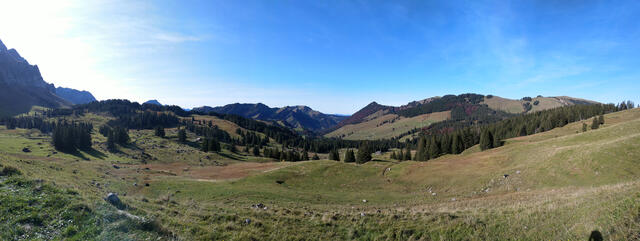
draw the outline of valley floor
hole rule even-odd
[[[425,162],[392,162],[386,154],[374,157],[375,161],[360,165],[325,160],[288,163],[236,156],[230,153],[206,154],[193,147],[153,136],[152,131],[132,131],[133,145],[116,154],[103,150],[104,137],[95,136],[94,151],[69,154],[54,152],[47,137],[37,131],[0,129],[0,167],[16,167],[21,174],[0,176],[0,213],[4,216],[20,213],[12,218],[0,218],[0,239],[55,238],[139,240],[148,239],[185,240],[507,240],[585,240],[599,235],[605,240],[640,240],[640,108],[605,115],[605,126],[584,133],[580,122],[535,135],[510,139],[502,147],[481,152],[469,150],[461,155],[449,155]],[[120,211],[103,200],[109,192],[117,193],[127,209]],[[75,224],[55,217],[60,213],[70,213]],[[52,198],[66,201],[58,204],[45,201]],[[32,205],[43,205],[43,209],[27,209]],[[49,188],[42,192],[39,182]],[[22,152],[26,146],[31,152]],[[88,216],[101,217],[99,221]]]

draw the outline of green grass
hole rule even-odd
[[[460,155],[448,155],[426,162],[393,162],[387,160],[388,153],[374,158],[381,160],[359,165],[325,160],[294,163],[270,163],[265,159],[226,152],[218,154],[200,152],[193,146],[176,143],[175,129],[167,129],[167,138],[156,138],[150,130],[131,131],[133,145],[121,147],[117,154],[104,151],[104,137],[94,136],[94,147],[99,156],[81,151],[82,156],[53,152],[47,138],[36,131],[0,129],[0,164],[20,168],[21,176],[0,177],[0,197],[12,200],[0,202],[0,210],[19,210],[15,216],[0,225],[0,233],[11,233],[1,239],[13,239],[25,233],[35,235],[52,229],[59,240],[68,226],[54,227],[62,213],[76,206],[88,207],[71,213],[78,218],[75,236],[79,239],[128,239],[167,238],[168,231],[182,240],[512,240],[586,240],[592,231],[599,230],[607,240],[639,239],[640,221],[640,111],[636,109],[605,115],[606,124],[599,129],[581,132],[581,123],[575,123],[544,133],[507,140],[506,146],[482,152],[473,147]],[[119,213],[102,199],[109,192],[120,193],[131,214],[154,220],[153,225],[142,224]],[[194,172],[229,172],[235,166],[249,167],[264,164],[271,165],[231,178],[209,179],[195,176]],[[21,228],[25,220],[42,221],[42,225],[26,231]],[[24,204],[35,198],[55,201],[38,203],[34,208]],[[269,208],[261,211],[250,206],[259,202]],[[34,179],[42,179],[46,187],[34,193],[39,184]],[[145,155],[150,170],[143,169],[142,159]],[[87,116],[95,122],[104,121],[101,116]],[[31,149],[30,153],[21,152],[25,145]],[[107,217],[115,217],[108,222],[100,221]],[[113,163],[120,165],[120,169],[112,168]],[[7,190],[18,190],[18,196]],[[17,182],[29,183],[21,187]]]
[[[401,117],[394,114],[388,114],[360,123],[347,125],[325,135],[327,137],[340,137],[349,140],[364,140],[387,139],[395,137],[417,128],[421,128],[446,119],[450,118],[450,114],[449,110],[444,112],[440,112],[421,115],[409,118]]]

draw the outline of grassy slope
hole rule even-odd
[[[495,110],[501,110],[510,113],[516,114],[521,113],[525,110],[522,104],[529,102],[532,106],[531,112],[539,111],[549,109],[550,109],[568,105],[568,101],[575,100],[587,102],[593,102],[586,100],[564,96],[554,97],[540,97],[532,98],[532,101],[516,100],[503,98],[495,96],[488,99],[486,97],[482,104],[487,104],[491,108]],[[539,101],[538,105],[533,105],[534,101]]]
[[[352,140],[360,140],[387,139],[398,136],[411,130],[417,128],[424,127],[436,122],[445,120],[450,118],[450,111],[443,112],[440,112],[421,115],[410,118],[399,117],[394,114],[388,114],[361,123],[346,125],[326,135],[328,137],[343,137],[343,139]],[[393,123],[391,121],[395,119]]]
[[[103,156],[84,153],[90,162],[68,154],[53,154],[46,138],[33,131],[0,129],[0,159],[4,165],[18,166],[29,178],[40,178],[62,187],[80,190],[78,195],[89,203],[104,203],[99,199],[111,191],[128,194],[121,199],[136,209],[137,214],[156,218],[165,227],[184,239],[230,239],[234,240],[259,239],[291,240],[303,238],[318,239],[388,239],[395,240],[418,239],[456,240],[553,239],[587,239],[591,231],[598,230],[608,239],[630,239],[637,235],[640,204],[640,183],[637,178],[640,173],[640,109],[606,115],[604,128],[580,133],[581,123],[576,123],[544,133],[508,140],[505,146],[484,152],[470,151],[462,155],[448,155],[426,163],[378,161],[360,165],[326,161],[291,163],[270,163],[267,168],[255,168],[238,176],[228,177],[223,174],[253,165],[238,156],[236,160],[213,154],[208,159],[187,146],[153,136],[150,131],[132,132],[133,140],[144,140],[145,144],[138,142],[137,147],[158,159],[151,159],[148,171],[128,152],[136,152],[136,148],[123,148],[123,153],[114,154],[103,151],[101,142],[93,145]],[[161,170],[154,166],[173,163],[186,163],[173,170]],[[250,204],[265,203],[269,210],[250,209]],[[117,170],[110,166],[114,162],[131,163]],[[34,152],[26,154],[21,152],[22,146],[29,146]],[[164,142],[164,148],[150,148]],[[200,176],[198,170],[212,174]],[[204,158],[202,164],[194,158]],[[213,168],[219,163],[227,166]],[[176,149],[186,150],[176,154]],[[243,224],[248,217],[250,224]]]

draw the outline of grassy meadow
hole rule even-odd
[[[199,152],[195,136],[189,135],[187,144],[178,144],[175,129],[167,129],[167,138],[154,137],[152,130],[130,131],[131,144],[114,153],[106,151],[105,138],[95,131],[92,151],[69,154],[54,151],[48,136],[33,130],[9,130],[0,125],[0,168],[16,167],[20,174],[0,175],[0,238],[4,240],[22,239],[119,240],[445,240],[586,240],[597,232],[606,240],[638,240],[640,234],[640,108],[605,115],[605,124],[598,129],[582,132],[582,122],[577,122],[547,132],[507,140],[505,146],[481,152],[474,147],[459,155],[448,155],[426,162],[399,162],[388,159],[388,154],[374,157],[374,161],[361,165],[324,160],[289,163],[224,151],[220,154]],[[129,208],[118,210],[103,199],[110,192],[116,193]],[[107,122],[105,116],[87,115],[81,118],[97,123]],[[222,120],[213,118],[221,128],[234,129]],[[31,152],[22,152],[26,146]]]

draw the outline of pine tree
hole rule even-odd
[[[526,125],[522,125],[520,129],[519,136],[526,136],[527,134],[527,132]]]
[[[397,159],[396,156],[396,152],[394,151],[392,151],[390,157],[392,160],[396,160]]]
[[[336,161],[340,161],[339,153],[338,150],[334,149],[330,151],[329,155],[329,159],[332,160]]]
[[[365,163],[371,160],[372,158],[370,150],[368,145],[365,141],[365,143],[360,144],[360,148],[359,146],[357,156],[356,160],[356,163],[361,164]]]
[[[307,161],[305,160],[309,160],[309,156],[307,150],[304,150],[302,155],[301,159]]]
[[[344,162],[349,163],[355,162],[356,160],[355,155],[353,150],[349,149],[348,149],[345,154],[345,157]]]
[[[312,160],[320,160],[319,156],[316,154],[318,153],[314,153],[313,158],[312,156]]]
[[[426,145],[426,141],[425,136],[421,135],[419,140],[418,141],[418,146],[416,152],[416,154],[414,160],[417,161],[426,161],[428,158]]]
[[[155,131],[155,135],[159,137],[164,138],[165,136],[165,132],[164,127],[160,126],[158,126],[154,129]]]
[[[586,132],[587,130],[587,124],[583,122],[582,125],[582,132]]]
[[[108,133],[107,142],[107,149],[110,151],[114,151],[116,150],[115,139],[114,133],[113,131],[109,131]]]
[[[482,132],[480,140],[480,146],[481,150],[485,150],[493,148],[493,138],[494,140],[492,133],[487,129],[486,129],[482,131]]]
[[[436,136],[432,136],[431,140],[429,144],[429,151],[428,149],[429,158],[432,159],[437,157],[440,156],[441,152],[440,148],[439,147],[440,145],[435,137]]]
[[[183,143],[186,142],[186,136],[187,138],[186,131],[184,128],[179,128],[178,134],[178,138],[179,142]]]
[[[600,123],[597,117],[594,117],[592,122],[591,129],[598,129]]]
[[[599,117],[599,124],[602,125],[605,123],[604,117],[605,116],[601,115]]]
[[[254,146],[253,148],[253,152],[252,150],[254,156],[260,156],[260,150],[258,146]]]
[[[405,155],[403,159],[406,160],[412,160],[411,155],[411,151],[408,147],[405,151]]]

